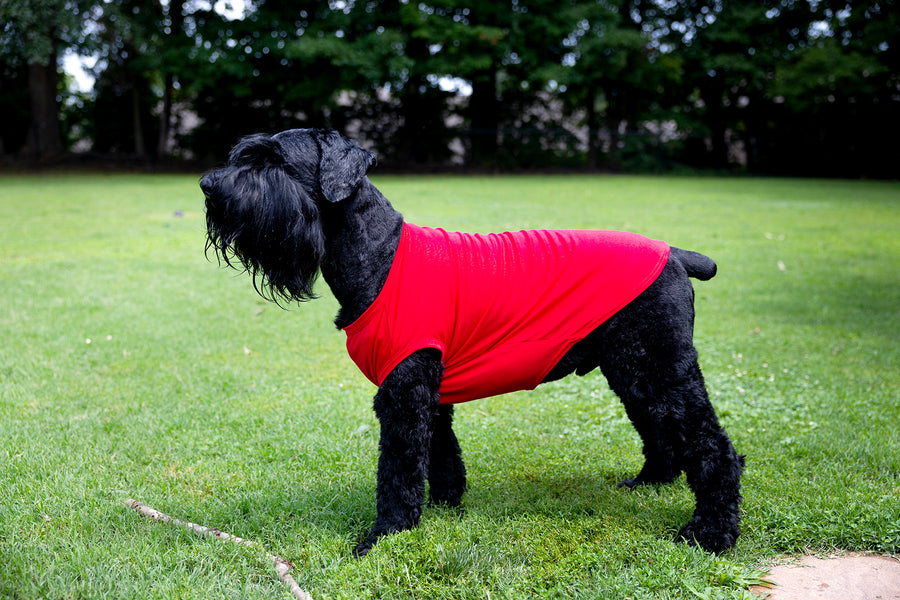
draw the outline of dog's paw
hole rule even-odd
[[[695,517],[681,529],[675,539],[677,542],[699,547],[708,552],[718,554],[726,551],[734,546],[741,531],[736,524],[718,523],[708,519]]]
[[[372,532],[364,541],[360,543],[353,549],[352,554],[353,557],[359,559],[365,557],[374,546],[379,537]]]
[[[646,485],[667,484],[672,482],[678,477],[679,473],[672,473],[651,475],[647,475],[643,471],[635,477],[626,479],[618,483],[619,488],[625,487],[632,489],[642,485]]]
[[[385,533],[386,532],[379,532],[372,530],[364,540],[357,544],[353,551],[353,558],[362,558],[374,547]]]
[[[447,511],[453,514],[461,517],[466,513],[460,501],[454,502],[449,502],[432,499],[428,499],[427,508]]]
[[[646,459],[641,471],[633,478],[629,478],[622,481],[618,484],[618,487],[626,487],[633,489],[641,485],[658,485],[671,483],[680,476],[681,470],[673,461],[662,458],[654,458],[652,459]]]
[[[402,531],[410,527],[394,527],[382,528],[377,525],[369,532],[366,538],[355,547],[352,553],[355,558],[361,558],[367,555],[371,550],[379,541],[384,536]]]
[[[619,488],[628,487],[626,488],[633,489],[637,487],[646,483],[648,483],[639,476],[635,477],[626,479],[619,482],[617,486]]]
[[[449,488],[442,489],[432,484],[429,492],[428,503],[428,507],[439,507],[456,508],[460,507],[465,487]]]

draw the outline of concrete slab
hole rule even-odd
[[[752,593],[771,600],[900,600],[900,560],[888,556],[851,555],[824,559],[813,556],[804,556],[794,563],[773,567],[766,579],[776,584],[771,588],[756,586],[749,588]]]

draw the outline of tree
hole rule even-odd
[[[557,101],[547,86],[555,73],[550,66],[559,64],[565,54],[563,41],[574,26],[572,7],[580,3],[576,0],[562,2],[539,0],[486,1],[471,6],[451,0],[442,0],[407,8],[420,22],[413,34],[429,52],[425,60],[416,60],[417,65],[426,65],[427,78],[433,83],[440,80],[464,80],[471,86],[471,92],[461,112],[467,140],[468,163],[482,166],[521,166],[554,152],[561,138],[570,138],[552,106]]]
[[[8,42],[13,39],[18,40],[17,51],[26,64],[30,123],[21,152],[40,161],[44,161],[61,153],[64,149],[60,131],[58,103],[57,99],[59,82],[58,69],[58,57],[64,49],[77,46],[83,32],[82,23],[88,3],[84,0],[16,0],[0,3],[0,22],[4,22],[4,39]]]
[[[58,55],[70,51],[97,57],[95,87],[78,112],[67,101],[63,116],[77,113],[98,151],[161,159],[173,148],[184,156],[219,160],[240,135],[296,127],[333,127],[363,138],[400,164],[446,164],[452,156],[450,145],[462,141],[467,165],[495,168],[566,164],[657,167],[669,159],[700,168],[732,168],[739,164],[752,172],[890,175],[900,159],[893,140],[900,132],[896,114],[900,97],[900,24],[895,0],[815,0],[665,0],[488,0],[475,4],[452,0],[250,0],[243,18],[230,20],[206,3],[172,0],[7,0],[0,3],[0,108],[7,117],[0,126],[0,152],[23,149],[41,161],[61,152]],[[472,92],[464,97],[447,90],[446,82],[460,82]]]
[[[170,0],[168,5],[162,7],[162,31],[165,41],[159,53],[162,90],[162,96],[159,120],[159,132],[156,148],[156,155],[161,158],[165,157],[169,152],[169,145],[173,135],[173,104],[176,88],[180,83],[177,76],[183,69],[184,57],[189,54],[189,39],[186,34],[185,27],[186,0]]]
[[[342,9],[329,11],[290,44],[290,56],[302,65],[306,77],[317,72],[328,73],[323,80],[329,87],[322,96],[332,101],[329,110],[331,121],[356,122],[360,132],[397,160],[406,163],[440,162],[446,159],[448,152],[444,136],[446,97],[429,78],[432,59],[427,37],[423,32],[419,7],[394,0],[379,2],[349,3]]]
[[[683,82],[675,106],[681,114],[680,126],[690,139],[701,142],[683,156],[694,166],[724,168],[735,160],[734,150],[741,150],[748,171],[813,175],[889,174],[898,160],[898,153],[888,141],[900,134],[896,118],[900,80],[897,61],[900,38],[895,0],[873,0],[849,4],[835,1],[807,2],[772,0],[755,3],[722,0],[712,3],[690,0],[677,0],[665,13],[662,40],[683,63]]]
[[[0,104],[0,114],[4,115],[0,123],[0,155],[17,150],[25,144],[30,117],[28,87],[28,66],[25,58],[22,40],[11,21],[5,21],[0,32]]]
[[[174,106],[181,87],[181,79],[190,69],[191,51],[197,40],[188,33],[189,28],[195,29],[194,15],[186,11],[187,3],[182,0],[172,0],[164,3],[157,0],[110,0],[98,6],[94,12],[92,35],[97,48],[98,63],[106,66],[97,75],[94,91],[94,117],[90,129],[96,150],[100,152],[125,152],[141,158],[165,158],[173,141],[175,124]]]
[[[661,104],[668,98],[667,88],[680,79],[680,61],[662,50],[654,38],[654,19],[659,9],[654,3],[643,5],[638,2],[621,1],[602,3],[578,3],[576,7],[577,21],[565,42],[568,53],[564,58],[561,76],[570,111],[583,113],[588,133],[588,165],[593,168],[598,167],[601,149],[605,146],[613,160],[621,157],[627,146],[621,135],[643,131],[644,123],[660,120],[666,107]]]
[[[199,157],[220,157],[240,136],[261,131],[272,132],[293,127],[329,125],[329,108],[334,105],[332,84],[342,82],[343,70],[330,64],[330,58],[312,59],[298,58],[293,42],[313,25],[328,17],[328,3],[324,1],[291,2],[284,0],[264,0],[256,3],[242,19],[230,21],[211,10],[196,10],[185,18],[195,40],[186,59],[180,93],[191,106],[200,124],[179,141]]]
[[[664,41],[682,61],[682,76],[678,102],[682,126],[687,128],[691,137],[687,158],[697,166],[724,169],[731,164],[735,137],[743,135],[746,143],[755,135],[748,130],[758,126],[757,117],[766,111],[765,93],[780,51],[790,42],[784,39],[771,5],[766,2],[745,3],[732,0],[711,3],[682,0],[673,11],[666,16]]]
[[[895,177],[900,157],[895,141],[900,133],[897,115],[900,105],[900,19],[895,0],[869,0],[846,5],[836,2],[821,2],[811,12],[810,24],[802,31],[801,41],[777,65],[770,89],[770,98],[779,112],[791,126],[787,128],[772,126],[767,136],[769,162],[763,166],[769,171],[833,176],[838,175]]]

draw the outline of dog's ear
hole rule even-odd
[[[369,169],[376,164],[376,157],[373,153],[363,149],[351,141],[334,131],[318,131],[317,136],[321,151],[319,170],[319,183],[323,196],[330,202],[339,202],[352,195],[361,183]]]

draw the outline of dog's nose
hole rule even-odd
[[[206,196],[209,196],[212,192],[215,186],[214,179],[214,174],[210,173],[202,177],[199,184],[202,190]]]

